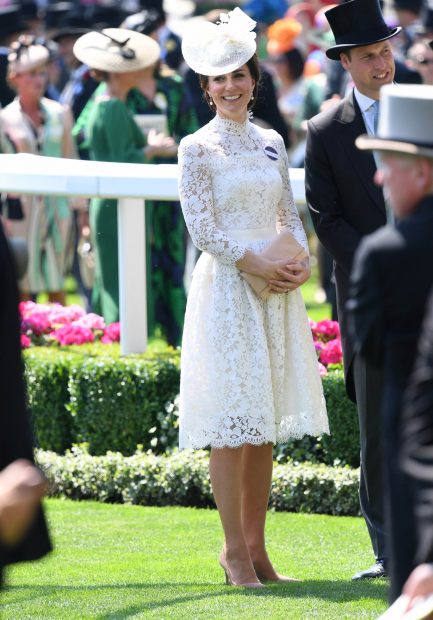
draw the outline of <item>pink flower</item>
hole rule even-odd
[[[22,333],[20,337],[21,343],[21,348],[23,349],[27,348],[31,346],[31,340],[27,335],[23,334]]]
[[[325,366],[319,362],[318,363],[319,369],[319,373],[321,377],[322,377],[328,374],[328,372]]]
[[[73,321],[72,325],[86,327],[90,329],[103,331],[105,328],[105,322],[102,316],[92,313],[88,313]]]
[[[49,333],[51,329],[51,325],[49,320],[46,314],[44,313],[33,312],[22,319],[21,324],[21,330],[23,333],[30,334],[32,333],[36,336],[40,336],[45,333]]]
[[[114,342],[120,342],[120,322],[115,322],[117,323],[112,323],[108,325],[105,329],[103,336],[101,338],[101,342],[107,344]]]
[[[30,313],[31,313],[33,309],[38,306],[35,302],[31,301],[23,301],[19,303],[19,312],[21,316],[26,316]]]
[[[321,363],[326,365],[331,364],[338,364],[342,363],[342,353],[341,342],[338,338],[325,343],[319,355],[319,359]]]
[[[49,314],[49,318],[52,325],[65,325],[70,324],[82,317],[86,315],[84,309],[77,305],[73,305],[65,307],[59,304],[53,304],[50,308]]]
[[[94,342],[95,338],[91,329],[85,327],[70,325],[64,325],[50,334],[50,336],[58,341],[62,346],[76,344],[82,344],[92,342]]]
[[[323,320],[318,322],[311,326],[312,332],[314,337],[321,340],[325,342],[340,337],[340,332],[339,325],[337,321],[327,320]]]

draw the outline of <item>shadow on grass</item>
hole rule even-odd
[[[3,592],[31,591],[31,594],[16,601],[7,602],[8,605],[21,604],[25,601],[61,593],[75,593],[108,590],[115,592],[121,590],[143,590],[143,596],[149,597],[153,589],[159,599],[129,606],[96,616],[97,620],[118,620],[130,618],[138,613],[158,609],[162,610],[186,603],[224,596],[242,596],[265,598],[314,598],[336,602],[347,602],[361,599],[386,600],[388,589],[388,581],[384,579],[379,579],[374,582],[355,583],[326,580],[307,580],[297,583],[271,585],[263,589],[247,589],[233,588],[205,583],[188,582],[184,583],[174,582],[162,582],[153,584],[143,583],[134,583],[122,585],[113,585],[109,584],[75,586],[31,585],[10,586],[5,588]],[[172,596],[168,596],[164,599],[162,593],[166,589],[172,592]],[[176,594],[178,589],[182,589],[183,595]]]

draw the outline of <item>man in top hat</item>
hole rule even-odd
[[[19,35],[27,30],[27,24],[22,18],[21,11],[21,7],[17,5],[12,5],[5,7],[0,7],[0,107],[4,107],[14,99],[15,93],[9,86],[6,78],[8,62],[9,46],[12,41],[16,39]]]
[[[373,566],[354,575],[354,579],[379,577],[386,575],[386,555],[384,530],[381,464],[382,459],[379,436],[379,415],[381,399],[382,373],[354,353],[352,340],[348,330],[345,306],[347,300],[353,257],[362,237],[385,225],[387,220],[383,191],[373,181],[376,163],[372,153],[359,151],[355,145],[355,138],[364,133],[374,134],[380,87],[394,80],[395,65],[390,41],[401,29],[388,27],[384,20],[378,0],[352,0],[328,10],[325,14],[337,43],[326,51],[328,58],[340,62],[351,75],[355,87],[345,99],[308,121],[305,172],[307,201],[318,238],[333,258],[337,295],[337,304],[342,340],[346,387],[349,397],[357,403],[360,431],[360,505],[370,536],[376,561]]]
[[[417,345],[428,296],[433,284],[433,123],[433,85],[387,85],[381,91],[381,106],[377,136],[360,136],[355,143],[364,152],[380,152],[379,168],[375,176],[376,182],[384,186],[395,217],[395,225],[384,227],[363,239],[356,253],[352,273],[352,285],[348,309],[351,317],[356,351],[375,367],[382,367],[384,371],[384,383],[381,415],[385,501],[385,518],[389,556],[389,571],[391,579],[391,601],[398,597],[408,576],[415,565],[416,535],[413,514],[413,486],[399,464],[400,426],[403,394],[413,368]]]
[[[67,79],[63,86],[60,98],[61,103],[68,105],[71,108],[74,118],[77,119],[89,99],[97,87],[97,81],[91,77],[89,68],[78,60],[73,53],[73,47],[77,39],[85,33],[90,31],[88,19],[83,14],[83,10],[77,8],[61,17],[58,23],[58,30],[54,31],[51,38],[58,44],[59,53],[67,73]]]

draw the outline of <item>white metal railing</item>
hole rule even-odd
[[[25,154],[0,155],[0,192],[27,194],[113,198],[118,199],[119,290],[119,305],[121,329],[121,351],[122,355],[145,352],[147,345],[146,271],[145,258],[145,237],[144,208],[146,200],[179,200],[176,164],[131,164],[64,159]],[[291,169],[290,174],[294,197],[299,209],[305,208],[304,169]]]

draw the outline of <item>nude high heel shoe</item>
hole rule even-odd
[[[226,585],[237,586],[235,587],[256,588],[262,588],[266,587],[259,581],[257,582],[253,582],[239,583],[235,582],[231,574],[230,569],[226,561],[225,555],[222,553],[220,556],[219,561],[220,565],[223,570],[225,574],[225,581]]]

